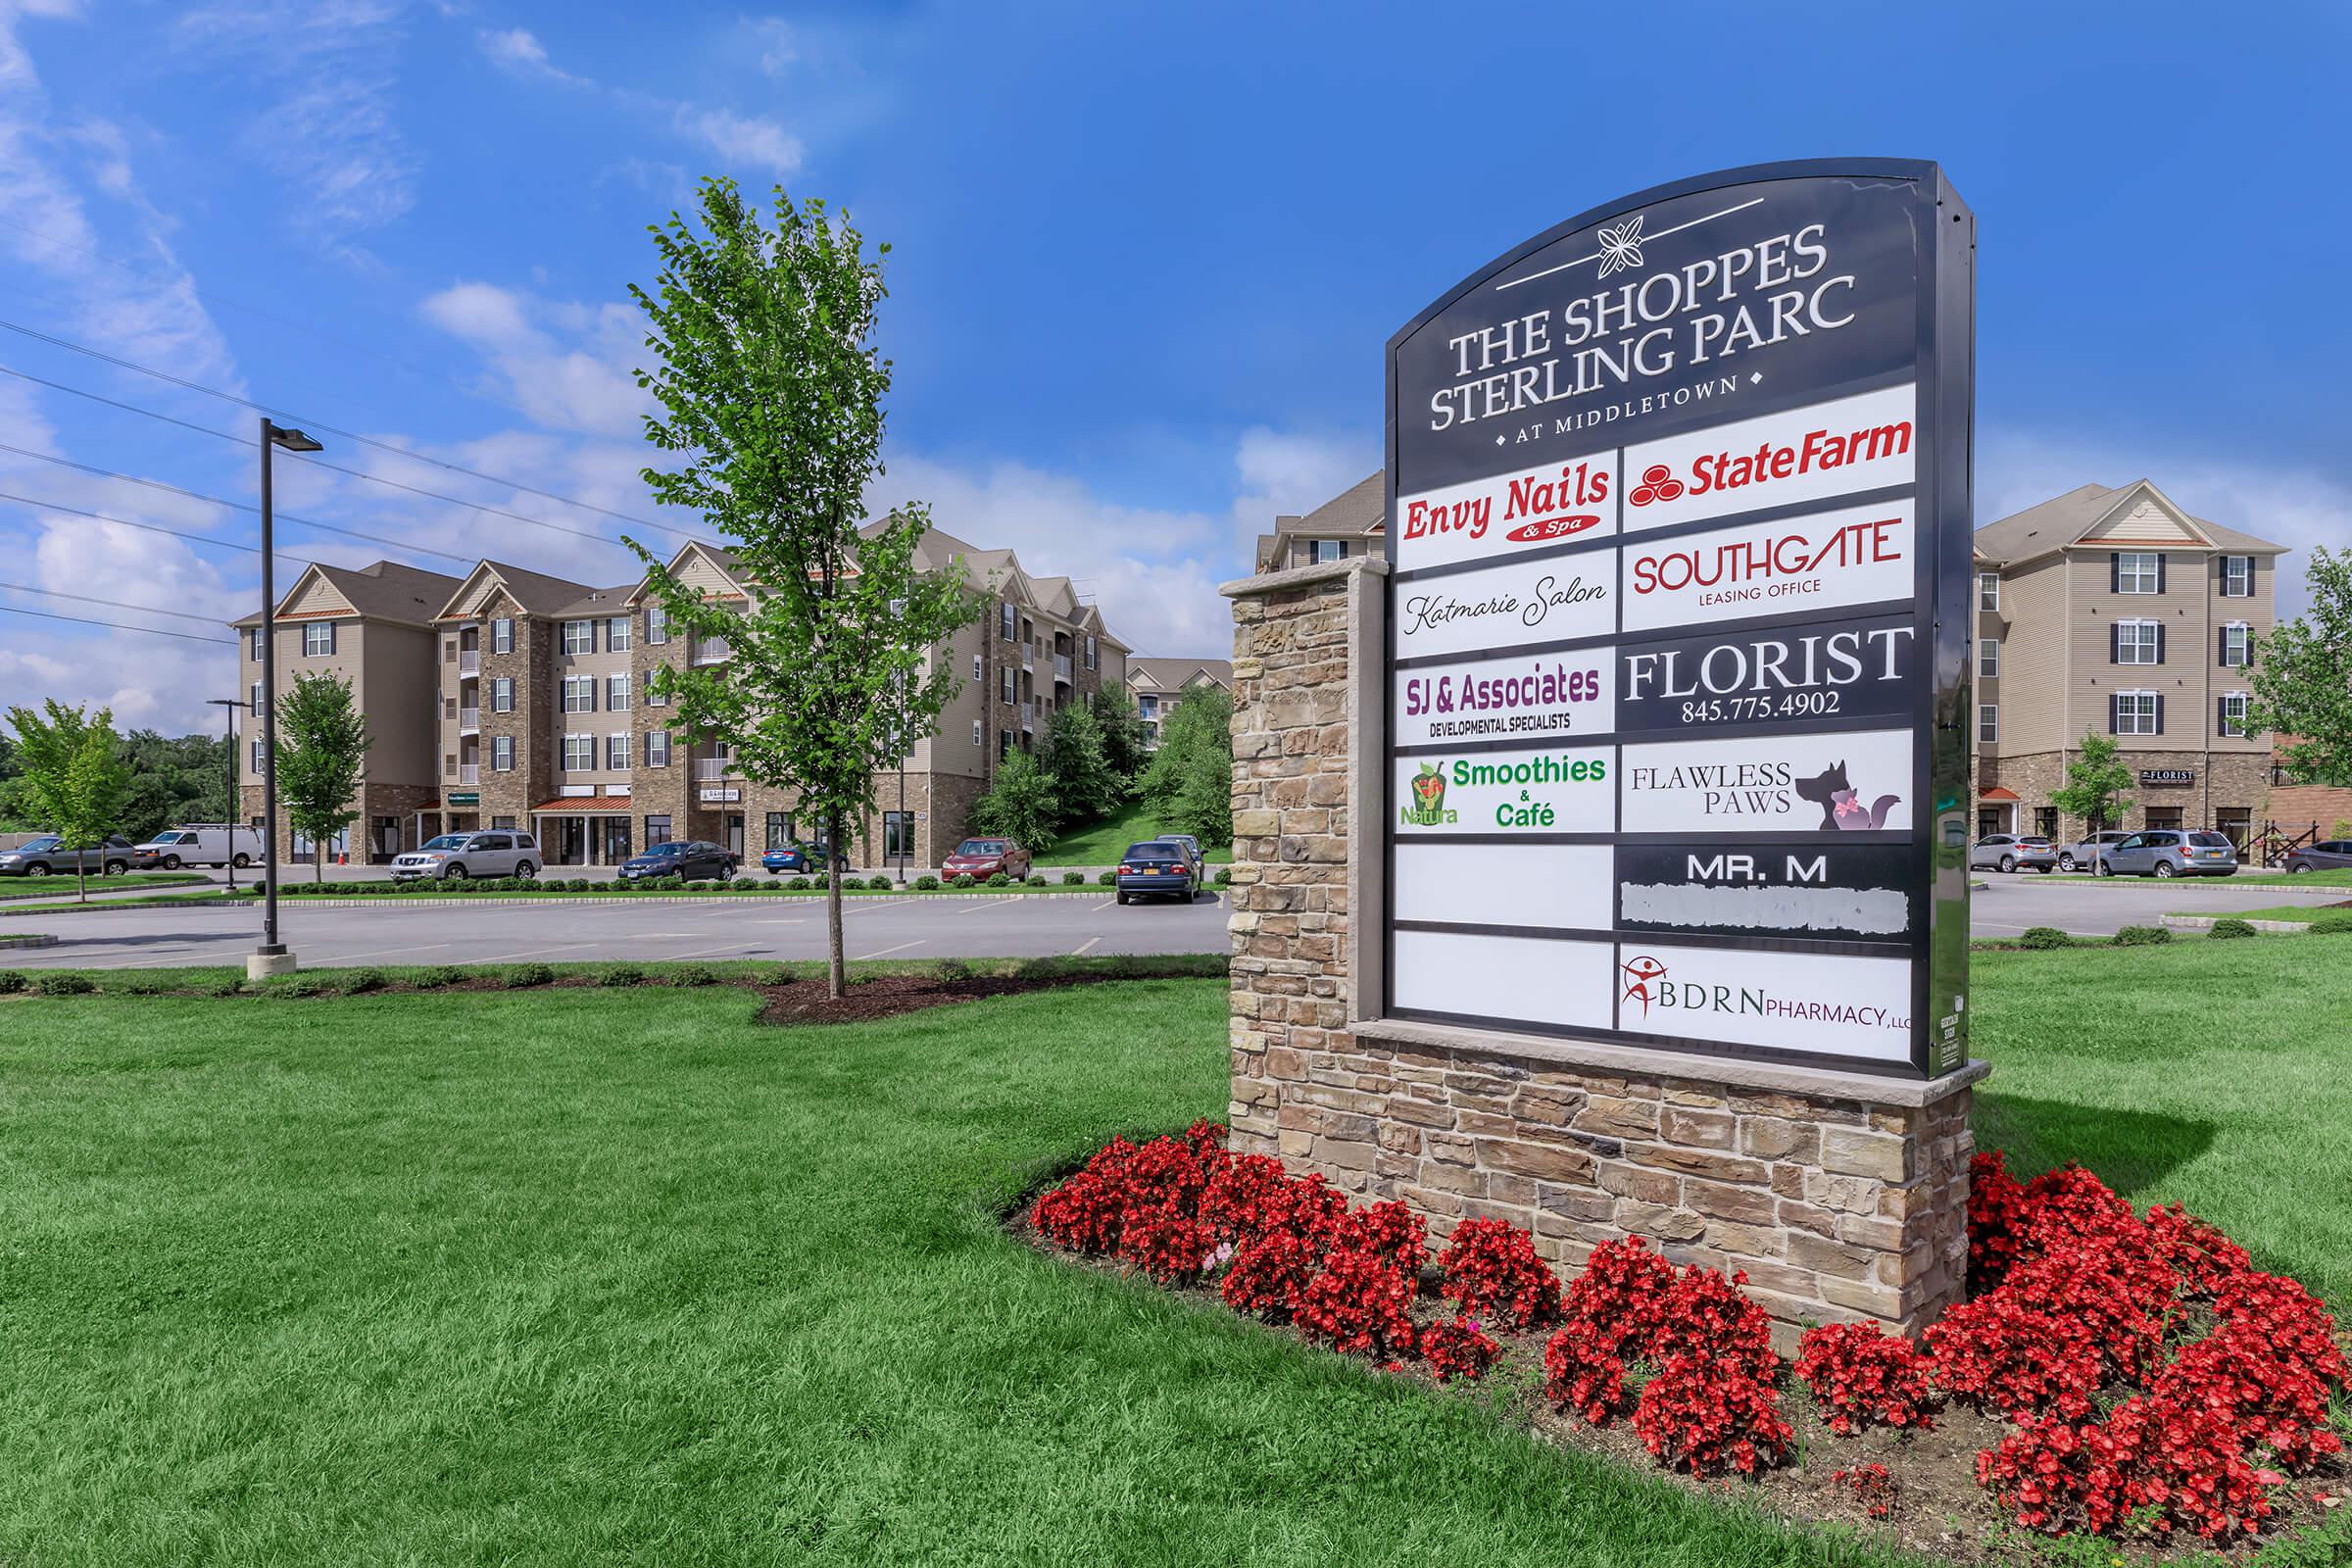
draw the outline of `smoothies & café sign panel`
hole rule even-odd
[[[1935,165],[1865,160],[1758,167],[1665,186],[1573,220],[1481,270],[1391,340],[1388,359],[1389,747],[1386,1009],[1394,1016],[1920,1076],[1956,1066],[1965,1050],[1965,872],[1950,848],[1965,820],[1970,427],[1973,402],[1973,220]]]

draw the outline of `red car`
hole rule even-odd
[[[963,841],[943,862],[941,872],[943,880],[952,881],[956,877],[967,874],[982,882],[999,871],[1015,880],[1024,879],[1031,871],[1031,857],[1029,852],[1008,840],[998,838],[976,838]]]

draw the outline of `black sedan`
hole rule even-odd
[[[1172,897],[1189,904],[1194,900],[1198,884],[1195,864],[1183,845],[1163,840],[1133,843],[1121,858],[1115,873],[1116,903],[1123,906],[1141,897]]]
[[[720,845],[705,841],[673,841],[657,845],[623,862],[617,869],[618,879],[625,881],[675,876],[687,880],[732,880],[739,862]]]

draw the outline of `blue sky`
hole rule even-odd
[[[1476,265],[1573,212],[1670,177],[1757,161],[1846,153],[1938,158],[1980,216],[1980,521],[2083,482],[2150,477],[2193,511],[2298,547],[2352,538],[2344,298],[2352,221],[2332,185],[2346,146],[2344,8],[2267,8],[2259,27],[2209,8],[1968,7],[1965,28],[1923,20],[1930,7],[843,6],[799,8],[304,0],[182,4],[0,0],[0,318],[514,482],[486,484],[342,439],[326,460],[595,534],[622,525],[515,488],[524,485],[643,517],[639,327],[624,289],[653,270],[644,230],[713,172],[841,203],[893,249],[884,337],[898,367],[885,501],[920,496],[947,529],[1077,578],[1142,652],[1220,655],[1230,638],[1215,583],[1246,570],[1248,542],[1279,511],[1303,511],[1375,467],[1385,337]],[[102,599],[103,607],[0,590],[0,605],[208,632],[128,605],[226,617],[256,603],[252,556],[70,514],[59,506],[249,544],[251,515],[43,462],[60,458],[238,502],[253,499],[250,451],[21,379],[31,375],[244,437],[245,410],[0,329],[0,490],[50,505],[0,502],[0,581]],[[55,696],[111,703],[122,722],[184,729],[234,687],[233,650],[0,614],[0,704]],[[429,549],[499,557],[599,583],[634,575],[621,550],[286,464],[282,510],[410,544],[402,558],[450,570]],[[286,526],[287,553],[356,564],[387,551]]]

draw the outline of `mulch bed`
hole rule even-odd
[[[796,980],[786,985],[760,987],[765,1000],[760,1020],[766,1024],[791,1025],[867,1021],[958,1003],[1092,984],[1131,977],[1114,975],[1071,975],[1030,978],[975,976],[952,980],[921,974],[887,974],[854,981],[840,1000],[830,998],[823,978]]]
[[[1512,1334],[1488,1326],[1501,1353],[1478,1382],[1440,1383],[1419,1360],[1380,1366],[1379,1375],[1415,1382],[1439,1396],[1474,1396],[1541,1441],[1601,1456],[1706,1495],[1755,1508],[1792,1530],[1846,1526],[1876,1544],[1903,1548],[1937,1563],[1983,1568],[2046,1568],[2073,1547],[2082,1560],[2152,1564],[2239,1562],[2328,1517],[2326,1495],[2352,1507],[2352,1468],[2341,1455],[2275,1494],[2272,1526],[2256,1541],[2222,1549],[2193,1537],[2166,1546],[2076,1536],[2063,1543],[2017,1530],[2008,1515],[1975,1480],[1975,1455],[1997,1445],[2012,1427],[1954,1402],[1936,1409],[1932,1430],[1897,1433],[1880,1426],[1853,1437],[1834,1435],[1820,1419],[1804,1382],[1787,1373],[1780,1387],[1782,1412],[1795,1432],[1797,1452],[1790,1462],[1755,1477],[1697,1478],[1664,1469],[1642,1444],[1629,1417],[1598,1428],[1555,1407],[1543,1396],[1544,1354],[1550,1328]],[[1200,1308],[1306,1344],[1295,1329],[1242,1317],[1227,1307],[1213,1285],[1163,1287],[1116,1258],[1089,1258],[1052,1245],[1029,1223],[1032,1205],[1058,1178],[1028,1193],[1001,1217],[1007,1234],[1067,1266],[1134,1280],[1142,1287],[1187,1297]],[[1885,1465],[1895,1486],[1888,1516],[1877,1519],[1836,1473],[1873,1463]],[[1452,1313],[1439,1294],[1435,1267],[1423,1270],[1422,1295],[1412,1313],[1418,1326]]]

